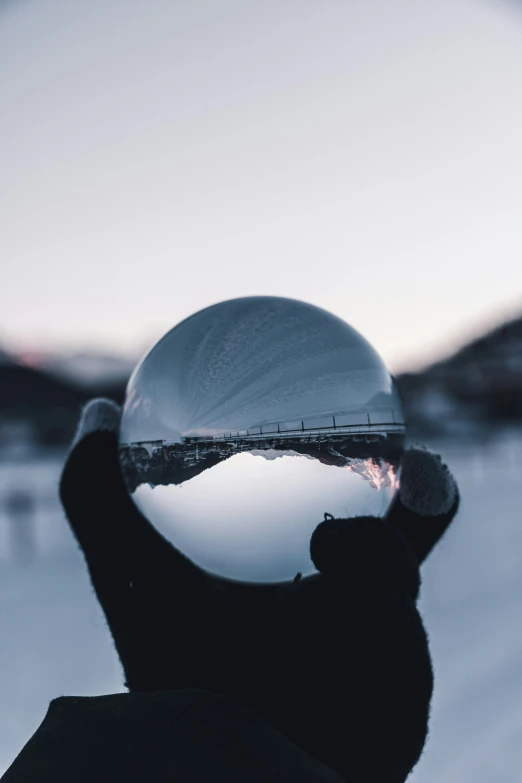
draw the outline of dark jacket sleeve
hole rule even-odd
[[[247,783],[343,783],[341,777],[303,752],[265,721],[229,698],[201,691],[181,690],[93,697],[70,697],[53,700],[42,724],[2,779],[2,783]]]

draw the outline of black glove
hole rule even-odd
[[[403,782],[418,759],[425,741],[432,688],[432,671],[426,636],[415,603],[419,588],[419,566],[454,517],[459,501],[456,482],[438,457],[423,449],[408,450],[403,459],[400,492],[386,520],[368,517],[345,520],[327,520],[319,524],[311,540],[311,554],[319,574],[281,585],[255,585],[232,582],[206,574],[167,542],[139,512],[127,492],[120,472],[117,443],[120,410],[113,402],[96,399],[87,406],[61,480],[61,498],[68,519],[85,556],[94,588],[104,611],[131,691],[197,688],[234,697],[264,717],[300,747],[340,773],[349,781]]]

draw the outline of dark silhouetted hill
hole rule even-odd
[[[91,384],[88,389],[44,370],[24,365],[9,357],[4,352],[0,366],[0,445],[19,439],[26,439],[42,445],[60,445],[68,443],[72,437],[81,408],[92,396],[107,396],[119,402],[123,400],[125,383],[100,382],[95,385]]]
[[[510,425],[522,425],[522,316],[502,325],[470,343],[448,358],[432,365],[422,372],[398,375],[397,382],[403,397],[407,418],[413,432],[424,434],[479,434],[489,428]]]

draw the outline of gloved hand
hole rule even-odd
[[[166,541],[139,512],[127,492],[120,471],[117,444],[120,408],[108,400],[93,400],[85,409],[62,476],[60,490],[64,510],[85,556],[94,589],[104,611],[131,691],[197,688],[234,697],[264,717],[301,748],[340,773],[349,781],[403,782],[418,759],[425,741],[433,680],[426,635],[415,604],[419,588],[419,566],[455,516],[459,501],[456,483],[440,458],[423,449],[412,449],[404,455],[400,492],[385,520],[369,517],[321,522],[311,538],[311,554],[319,574],[281,585],[254,585],[231,582],[206,574]]]

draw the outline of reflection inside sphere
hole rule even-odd
[[[223,577],[248,581],[282,581],[315,571],[309,555],[310,537],[326,512],[339,519],[362,514],[384,516],[396,492],[404,439],[404,424],[400,402],[392,379],[376,352],[352,327],[326,311],[298,301],[271,297],[251,297],[224,302],[196,313],[169,332],[139,364],[129,382],[120,431],[120,459],[127,487],[139,509],[164,536],[198,565]]]

